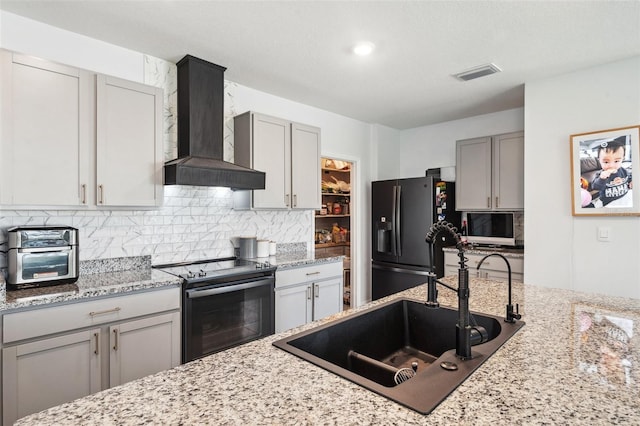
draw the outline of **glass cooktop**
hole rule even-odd
[[[224,258],[220,259],[211,259],[159,265],[155,265],[152,267],[182,278],[188,283],[209,280],[228,278],[235,278],[239,275],[256,272],[256,271],[271,270],[276,269],[267,262],[258,262],[249,260],[233,258]]]

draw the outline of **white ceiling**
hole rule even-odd
[[[0,0],[0,9],[174,62],[188,54],[228,67],[225,78],[239,84],[366,122],[404,129],[524,106],[524,83],[600,64],[640,55],[640,1],[359,1],[199,1],[177,0],[135,1],[98,0],[72,1]],[[460,82],[450,75],[490,62],[497,64],[504,72],[468,82]],[[370,57],[357,57],[349,50],[359,40],[369,40],[378,47]]]

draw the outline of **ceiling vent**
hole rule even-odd
[[[467,81],[482,77],[500,72],[502,70],[497,66],[494,63],[484,65],[453,75],[456,78],[463,81]]]

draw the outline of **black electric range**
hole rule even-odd
[[[267,262],[259,262],[230,257],[226,258],[158,265],[153,267],[183,279],[182,292],[182,363],[188,362],[275,333],[275,267]]]

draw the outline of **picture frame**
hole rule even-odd
[[[640,216],[640,189],[633,192],[633,173],[640,170],[640,125],[570,135],[570,139],[572,214],[576,216]]]

